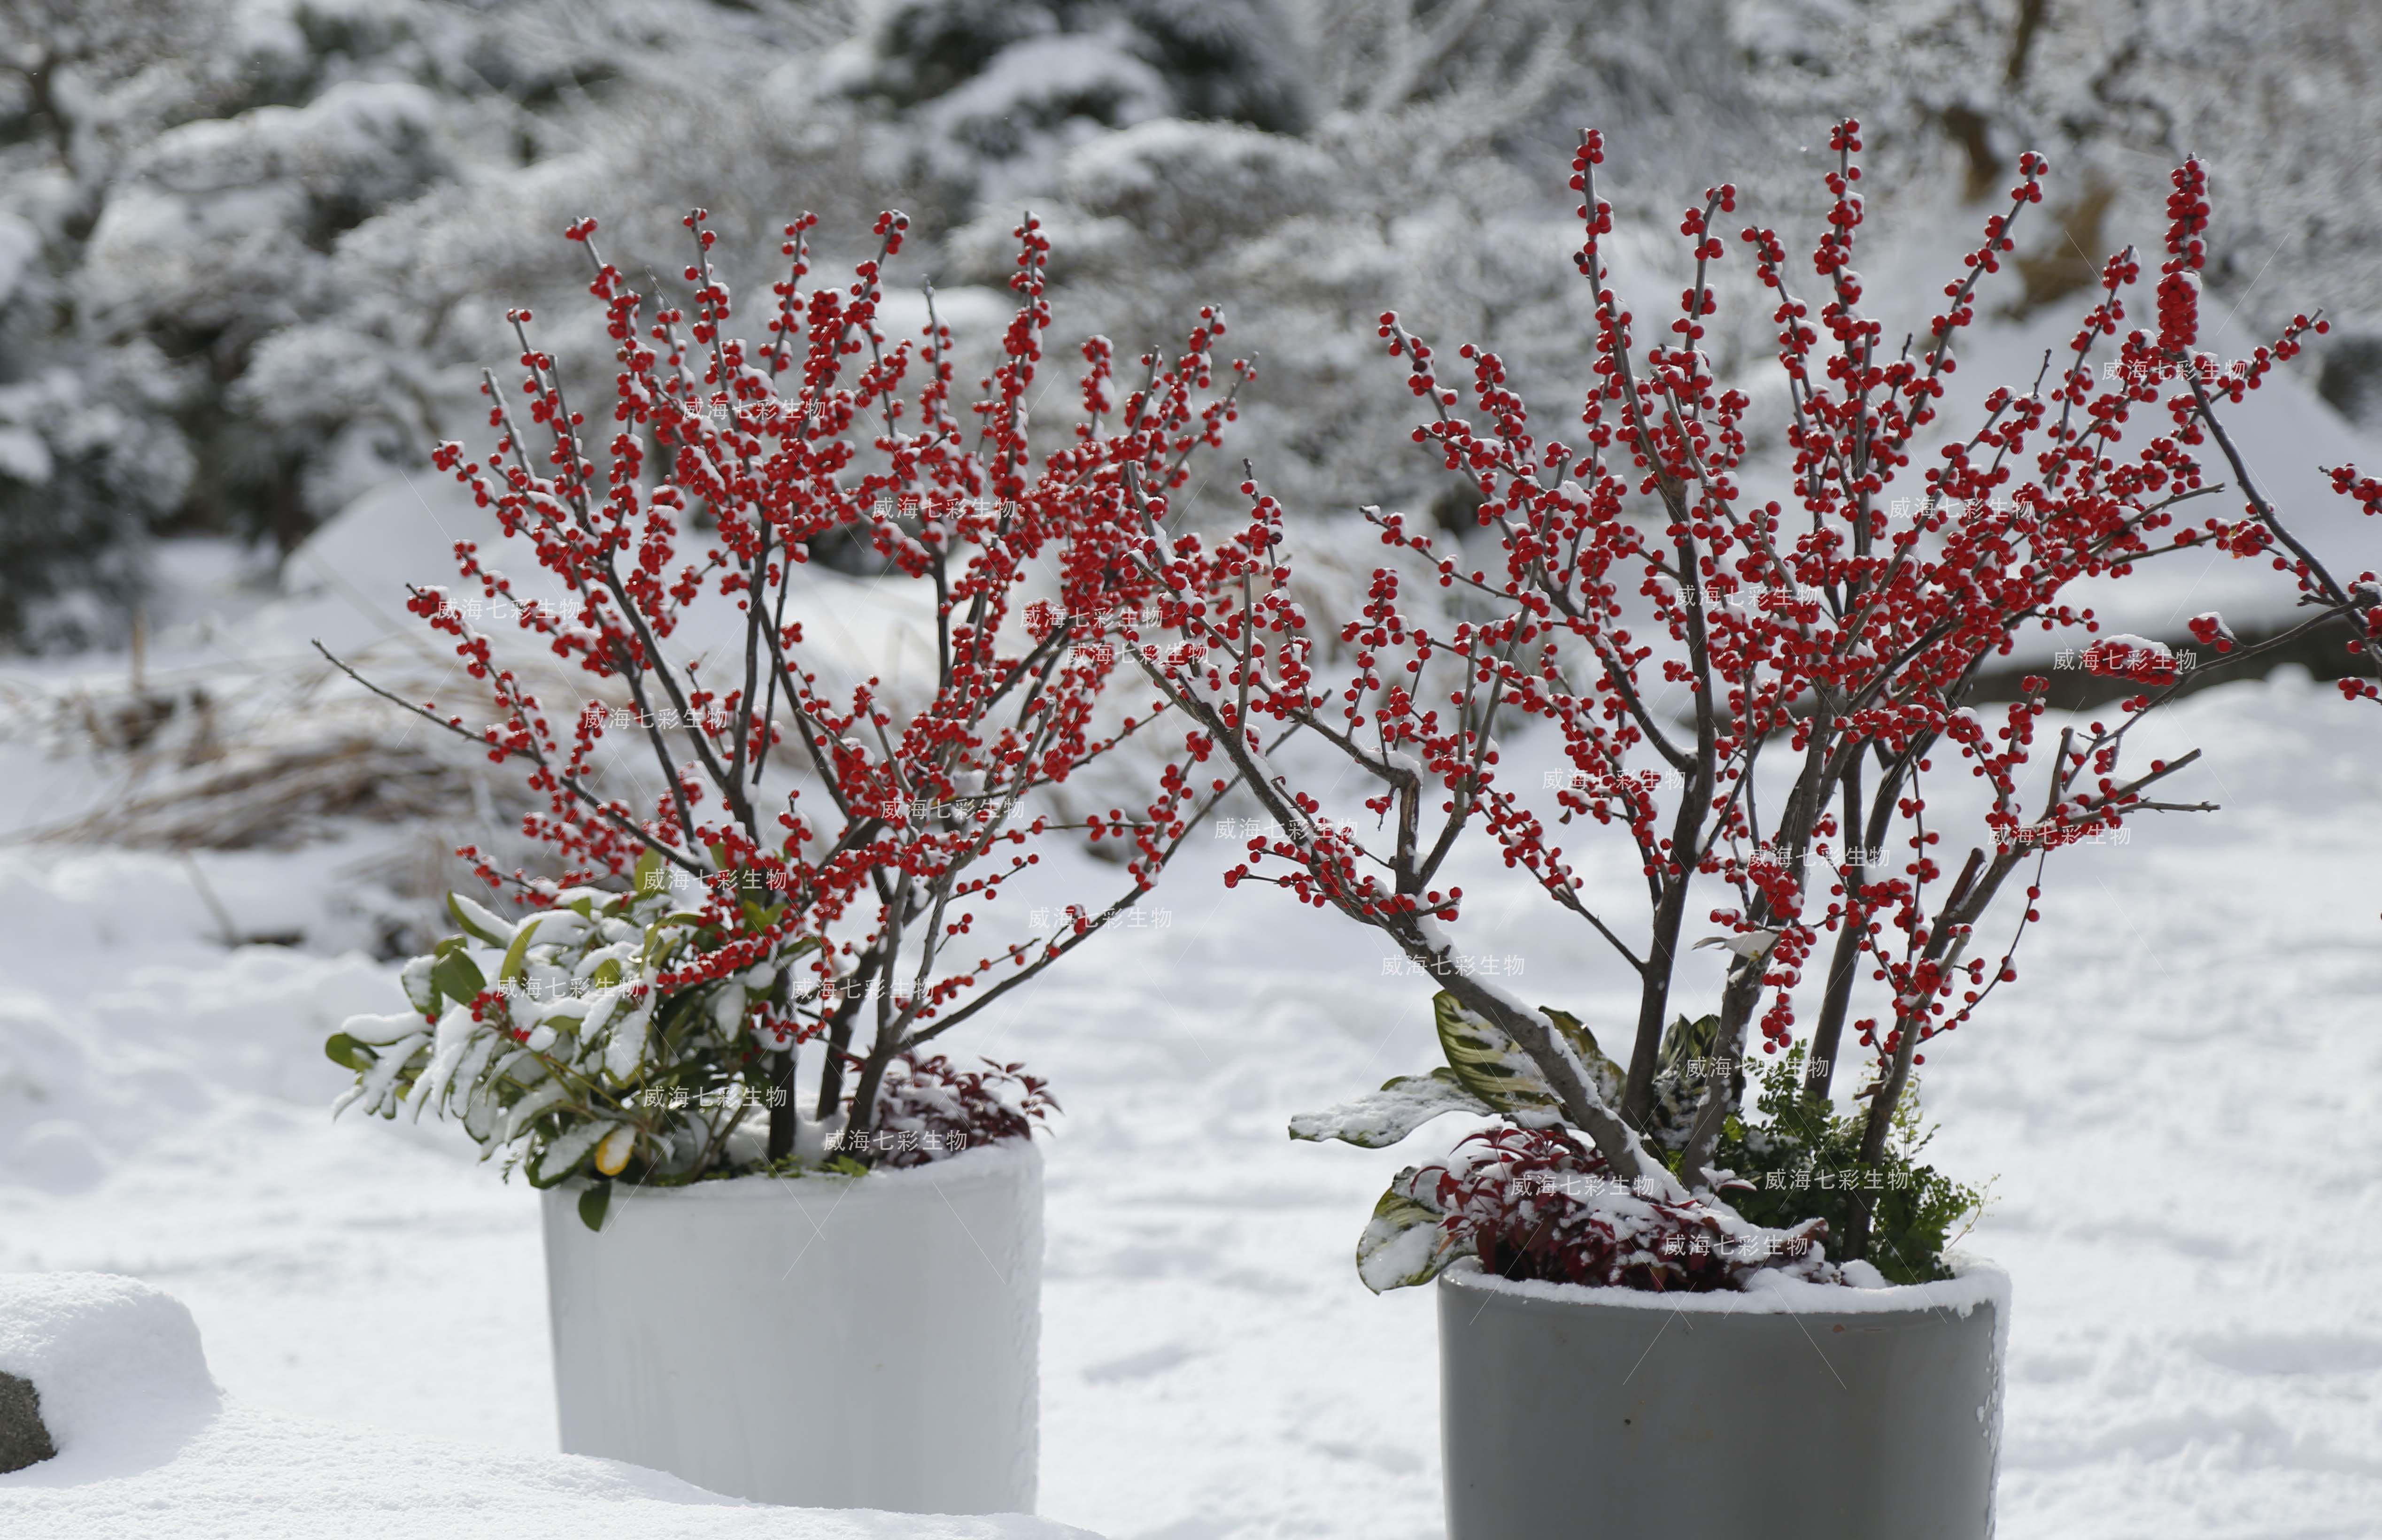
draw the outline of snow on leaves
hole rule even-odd
[[[1396,1144],[1424,1124],[1449,1112],[1488,1116],[1499,1110],[1470,1090],[1453,1068],[1439,1067],[1425,1075],[1394,1077],[1380,1089],[1325,1110],[1294,1117],[1289,1126],[1292,1139],[1318,1142],[1335,1139],[1369,1149]]]

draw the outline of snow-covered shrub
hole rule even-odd
[[[102,364],[77,370],[56,365],[0,386],[0,635],[33,647],[85,645],[117,634],[121,617],[143,591],[149,530],[173,516],[191,484],[195,468],[188,443],[177,433],[143,431],[145,419],[163,409],[161,380],[144,367],[144,349],[122,349]]]
[[[1827,205],[1807,292],[1774,230],[1749,226],[1738,238],[1771,303],[1792,429],[1774,456],[1754,458],[1744,394],[1717,381],[1702,345],[1735,188],[1713,187],[1681,216],[1696,275],[1674,309],[1639,320],[1616,292],[1612,208],[1596,192],[1602,138],[1587,133],[1573,165],[1586,238],[1573,258],[1594,304],[1590,378],[1572,429],[1542,430],[1495,352],[1466,344],[1449,360],[1387,312],[1379,328],[1423,412],[1411,439],[1448,471],[1471,478],[1498,555],[1483,565],[1397,511],[1365,510],[1390,561],[1373,571],[1362,613],[1339,629],[1348,666],[1328,662],[1294,585],[1301,551],[1278,498],[1247,480],[1248,519],[1228,537],[1167,534],[1142,519],[1138,561],[1168,596],[1161,625],[1196,654],[1136,652],[1136,662],[1256,795],[1274,824],[1225,882],[1268,884],[1372,931],[1434,980],[1443,1067],[1293,1124],[1293,1135],[1384,1146],[1451,1110],[1578,1133],[1635,1197],[1720,1210],[1731,1187],[1720,1143],[1741,1102],[1750,1033],[1772,1054],[1793,1043],[1803,966],[1828,955],[1800,1094],[1825,1108],[1840,1052],[1862,1064],[1855,1173],[1882,1171],[1922,1050],[2010,980],[2051,851],[2117,832],[2134,813],[2207,808],[2163,801],[2153,788],[2191,766],[2198,752],[2120,772],[2128,734],[2179,686],[2151,645],[2124,639],[2101,666],[2143,689],[2037,758],[2047,679],[1988,716],[1973,704],[1979,670],[2028,630],[2097,629],[2074,584],[2126,578],[2160,555],[2210,543],[2238,557],[2262,555],[2274,538],[2259,519],[2186,524],[2177,509],[2218,489],[2196,448],[2221,433],[2194,349],[2208,208],[2200,164],[2177,171],[2153,322],[2123,327],[2140,262],[2130,248],[2101,266],[2100,291],[2055,370],[1990,390],[1973,424],[1936,422],[1958,338],[2044,190],[2044,161],[2031,153],[1912,346],[1862,310],[1859,124],[1832,130]],[[1492,980],[1453,930],[1467,896],[1442,874],[1459,849],[1496,860],[1605,945],[1639,980],[1639,1008],[1618,1057],[1573,1013],[1526,1005]],[[1705,946],[1731,958],[1715,1011],[1692,1023],[1671,1015],[1697,879],[1719,885]],[[1599,859],[1643,875],[1643,928],[1604,912],[1587,874]],[[1427,1188],[1407,1181],[1369,1230],[1484,1226],[1434,1208]],[[2219,391],[2241,397],[2320,326],[2303,315]],[[1877,1233],[1864,1178],[1829,1248],[1864,1259]],[[2192,387],[2163,403],[2181,432],[2130,436],[2125,423],[2179,370]],[[1538,787],[1503,768],[1529,718],[1557,758]],[[1321,766],[1274,757],[1291,735],[1329,746]],[[1825,1217],[1786,1196],[1776,1217],[1816,1238]],[[1599,1220],[1657,1226],[1656,1211],[1622,1208]],[[2002,899],[2008,931],[1990,943],[1982,928]],[[1975,842],[1957,864],[1937,855],[1947,838]],[[2092,354],[2117,338],[2106,385]],[[1461,598],[1419,608],[1411,587]],[[1955,801],[1941,776],[1982,783]]]
[[[536,1186],[550,1186],[591,1163],[600,1175],[648,1179],[696,1176],[713,1164],[748,1165],[760,1158],[760,1130],[730,1145],[742,1125],[718,1114],[724,1093],[733,1087],[735,1110],[770,1099],[757,1083],[749,1098],[743,1071],[753,1057],[745,1017],[749,996],[766,998],[776,983],[773,962],[690,985],[674,981],[724,939],[657,885],[653,891],[560,888],[539,912],[510,922],[463,896],[449,895],[448,909],[462,930],[401,971],[410,1012],[351,1019],[325,1045],[330,1057],[358,1071],[358,1084],[339,1102],[381,1116],[452,1113],[489,1155],[503,1149]]]
[[[149,535],[207,530],[293,546],[318,520],[393,472],[388,462],[460,400],[437,324],[506,277],[486,243],[451,243],[432,257],[447,284],[401,325],[386,325],[387,272],[419,251],[358,254],[388,231],[351,237],[396,211],[461,192],[481,220],[525,202],[519,189],[605,146],[588,125],[666,107],[698,59],[706,91],[743,102],[768,69],[841,36],[835,4],[770,0],[734,9],[702,0],[633,0],[592,8],[566,0],[480,7],[419,0],[29,0],[0,8],[0,643],[71,644],[121,638],[141,595]],[[440,287],[418,273],[405,289]]]
[[[1121,622],[1153,600],[1117,509],[1183,487],[1235,412],[1212,352],[1225,323],[1205,311],[1177,355],[1145,357],[1129,385],[1100,338],[1083,347],[1082,422],[1035,443],[1026,413],[1044,363],[1048,240],[1030,219],[1016,227],[1015,309],[975,402],[955,398],[952,331],[930,312],[920,336],[893,340],[882,319],[886,266],[902,250],[907,220],[887,212],[848,285],[810,283],[809,215],[788,225],[760,329],[738,338],[704,212],[688,214],[687,302],[640,292],[596,253],[593,218],[569,227],[590,259],[616,366],[606,427],[593,428],[516,310],[520,395],[485,382],[494,445],[484,463],[449,441],[432,457],[537,556],[546,600],[495,568],[475,540],[453,547],[471,602],[423,584],[408,605],[494,692],[502,718],[485,728],[367,687],[504,761],[522,761],[541,804],[522,825],[566,870],[553,881],[476,864],[529,912],[512,921],[456,897],[457,935],[405,969],[411,1013],[350,1021],[328,1050],[359,1074],[357,1103],[376,1113],[453,1111],[486,1148],[510,1147],[540,1186],[575,1176],[665,1183],[829,1162],[931,1159],[970,1138],[1019,1136],[1052,1104],[1014,1065],[959,1072],[921,1050],[1078,948],[1136,901],[1234,777],[1190,777],[1205,749],[1196,731],[1128,804],[1069,818],[1054,811],[1062,787],[1126,741],[1164,732],[1165,702],[1120,691]],[[898,592],[919,661],[878,674],[847,648],[835,580],[811,579],[810,548],[830,535],[855,541],[884,567],[870,603]],[[1123,893],[1028,925],[996,905],[1053,846],[1085,837],[1120,852]],[[634,703],[548,711],[505,660],[508,647],[555,655]],[[816,1042],[817,1070],[798,1089],[799,1054]],[[481,631],[480,600],[512,629]]]
[[[1583,310],[1541,259],[1564,212],[1527,173],[1525,156],[1585,110],[1627,126],[1635,214],[1720,165],[1750,189],[1773,186],[1823,104],[1862,102],[1893,144],[1895,181],[1931,216],[1999,188],[2019,145],[2046,143],[2089,171],[2013,258],[2088,287],[2095,208],[2114,228],[2141,212],[2127,168],[2143,153],[2221,153],[2239,198],[2208,272],[2253,321],[2319,275],[2353,336],[2327,360],[2327,391],[2347,409],[2364,395],[2376,327],[2374,94],[2355,87],[2382,56],[2382,19],[2355,4],[2211,7],[2179,0],[2103,7],[1742,0],[1502,0],[1495,6],[1430,0],[634,0],[456,6],[438,0],[26,0],[0,17],[0,386],[68,371],[77,398],[115,409],[83,417],[77,453],[48,436],[62,414],[12,422],[42,440],[55,473],[26,480],[29,455],[0,462],[0,603],[62,639],[123,625],[150,528],[227,530],[288,544],[467,416],[489,294],[538,303],[530,237],[582,208],[708,206],[740,226],[806,203],[839,230],[890,204],[909,209],[938,282],[996,272],[1021,204],[1061,238],[1067,314],[1133,350],[1167,332],[1185,299],[1233,293],[1236,316],[1271,342],[1261,448],[1275,486],[1327,519],[1368,500],[1464,514],[1462,485],[1394,456],[1381,374],[1361,366],[1371,314],[1396,307],[1411,327],[1493,348],[1526,391],[1559,378]],[[1170,204],[1218,212],[1249,233],[1190,247],[1073,202],[1068,165],[1122,129],[1237,128],[1329,161],[1332,195],[1283,214],[1238,154],[1170,162]],[[1704,344],[1725,380],[1762,354],[1757,326],[1717,327]],[[664,260],[672,230],[613,229],[624,270]],[[7,282],[15,235],[31,232],[36,257]],[[383,110],[411,93],[406,123]]]
[[[1344,521],[1355,504],[1410,494],[1430,481],[1395,455],[1394,385],[1369,366],[1366,324],[1386,301],[1444,324],[1487,329],[1526,351],[1568,297],[1536,259],[1561,211],[1504,153],[1510,137],[1529,131],[1558,88],[1578,33],[1558,6],[1442,6],[1426,21],[1404,0],[1350,6],[1287,5],[1269,67],[1298,71],[1308,107],[1296,135],[1264,116],[1180,113],[1120,123],[1114,131],[1046,145],[1042,163],[1004,162],[990,184],[1031,199],[1069,254],[1054,275],[1074,314],[1121,340],[1160,336],[1166,318],[1196,296],[1232,292],[1238,320],[1266,340],[1269,364],[1248,446],[1321,518]],[[944,244],[952,273],[979,282],[1000,271],[1010,201],[987,197]],[[1203,501],[1222,512],[1213,484]]]
[[[729,937],[684,909],[659,883],[621,892],[589,886],[556,891],[548,907],[512,922],[458,894],[448,901],[461,932],[405,965],[401,976],[411,1012],[351,1019],[325,1045],[329,1057],[357,1071],[359,1082],[338,1103],[381,1116],[452,1115],[482,1147],[542,1189],[587,1169],[598,1177],[666,1183],[767,1163],[767,1121],[750,1123],[749,1114],[787,1106],[787,1088],[763,1083],[747,1015],[776,988],[775,964],[684,984]],[[846,1135],[841,1121],[796,1118],[795,1165],[830,1165],[844,1152],[869,1152],[878,1165],[914,1166],[986,1143],[1023,1137],[1056,1106],[1041,1082],[1014,1064],[970,1070],[905,1050],[888,1066],[874,1129]],[[657,861],[634,874],[658,876]]]
[[[982,1069],[961,1069],[938,1055],[903,1054],[890,1067],[873,1136],[864,1136],[879,1154],[878,1163],[897,1168],[927,1164],[941,1155],[986,1142],[1029,1137],[1034,1126],[1060,1108],[1043,1081],[1016,1063],[1000,1064],[984,1059]]]
[[[1054,153],[1108,130],[1167,116],[1238,122],[1280,133],[1304,128],[1312,104],[1277,0],[888,0],[840,55],[834,67],[848,91],[916,117],[924,129],[917,150],[944,171],[996,193],[1037,174]]]
[[[2382,64],[2382,12],[2354,0],[2314,0],[2285,6],[2205,6],[2194,0],[2139,0],[2124,5],[1913,3],[1904,0],[1752,0],[1734,6],[1728,23],[1746,60],[1745,89],[1766,109],[1810,115],[1830,103],[1859,103],[1881,156],[1874,169],[1938,208],[1995,197],[2026,147],[2046,152],[2062,166],[2062,189],[2020,247],[2020,289],[2000,302],[2029,308],[2092,287],[2093,261],[2068,243],[2099,251],[2087,229],[2143,227],[2156,218],[2161,189],[2137,174],[2143,157],[2201,156],[2228,189],[2225,227],[2205,232],[2205,277],[2241,305],[2241,318],[2257,335],[2285,329],[2297,294],[2318,293],[2352,335],[2328,346],[2348,381],[2369,378],[2370,363],[2339,353],[2382,330],[2382,277],[2369,255],[2382,233],[2382,165],[2361,148],[2382,131],[2382,100],[2364,84]]]

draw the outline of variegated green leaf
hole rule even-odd
[[[1443,1066],[1426,1075],[1394,1077],[1380,1089],[1322,1111],[1294,1117],[1288,1129],[1292,1139],[1313,1141],[1335,1139],[1367,1148],[1383,1148],[1400,1142],[1426,1122],[1449,1112],[1486,1115],[1497,1110],[1466,1087],[1455,1071]]]
[[[1683,1070],[1688,1060],[1712,1057],[1721,1024],[1718,1015],[1707,1015],[1692,1022],[1682,1014],[1675,1020],[1664,1035],[1659,1054],[1659,1066],[1665,1070]]]
[[[1441,1226],[1443,1216],[1429,1200],[1427,1186],[1419,1195],[1416,1190],[1416,1168],[1409,1167],[1400,1173],[1381,1198],[1355,1249],[1359,1279],[1374,1293],[1427,1283],[1457,1258],[1462,1243]]]
[[[1450,1068],[1464,1086],[1495,1111],[1506,1113],[1559,1113],[1560,1102],[1536,1065],[1505,1031],[1467,1011],[1452,993],[1443,991],[1433,997],[1435,1025]]]
[[[1705,1098],[1709,1076],[1704,1067],[1714,1055],[1721,1020],[1713,1014],[1692,1021],[1682,1015],[1675,1020],[1663,1039],[1644,1133],[1653,1144],[1668,1153],[1685,1146]]]
[[[1577,1017],[1555,1008],[1540,1007],[1541,1013],[1549,1019],[1566,1040],[1584,1067],[1589,1070],[1592,1083],[1602,1100],[1609,1106],[1619,1105],[1626,1081],[1626,1072],[1621,1066],[1602,1052],[1592,1033]]]

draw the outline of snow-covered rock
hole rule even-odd
[[[607,1460],[487,1452],[460,1443],[344,1427],[252,1408],[222,1396],[210,1376],[194,1320],[178,1300],[132,1278],[95,1273],[0,1274],[0,1371],[32,1382],[56,1455],[0,1478],[0,1533],[22,1540],[151,1534],[265,1540],[368,1533],[382,1540],[441,1540],[468,1534],[578,1540],[588,1534],[645,1532],[681,1537],[765,1534],[787,1540],[1084,1540],[1088,1532],[1021,1515],[955,1517],[785,1509],[724,1498],[663,1474]]]
[[[43,1475],[12,1479],[81,1484],[139,1470],[157,1462],[218,1411],[221,1398],[207,1368],[195,1323],[178,1300],[137,1280],[106,1273],[0,1273],[0,1371],[31,1382],[38,1398],[38,1412],[57,1454],[38,1467]]]

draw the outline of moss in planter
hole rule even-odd
[[[1904,1097],[1881,1166],[1863,1167],[1859,1159],[1865,1118],[1810,1105],[1801,1096],[1803,1048],[1799,1044],[1768,1063],[1762,1071],[1754,1122],[1731,1115],[1713,1164],[1732,1172],[1751,1190],[1732,1186],[1724,1196],[1748,1221],[1781,1229],[1815,1217],[1825,1219],[1832,1236],[1848,1234],[1858,1204],[1872,1209],[1868,1259],[1892,1284],[1925,1283],[1950,1277],[1942,1255],[1981,1212],[1985,1194],[1959,1184],[1918,1159],[1934,1132],[1922,1125],[1916,1092]]]

